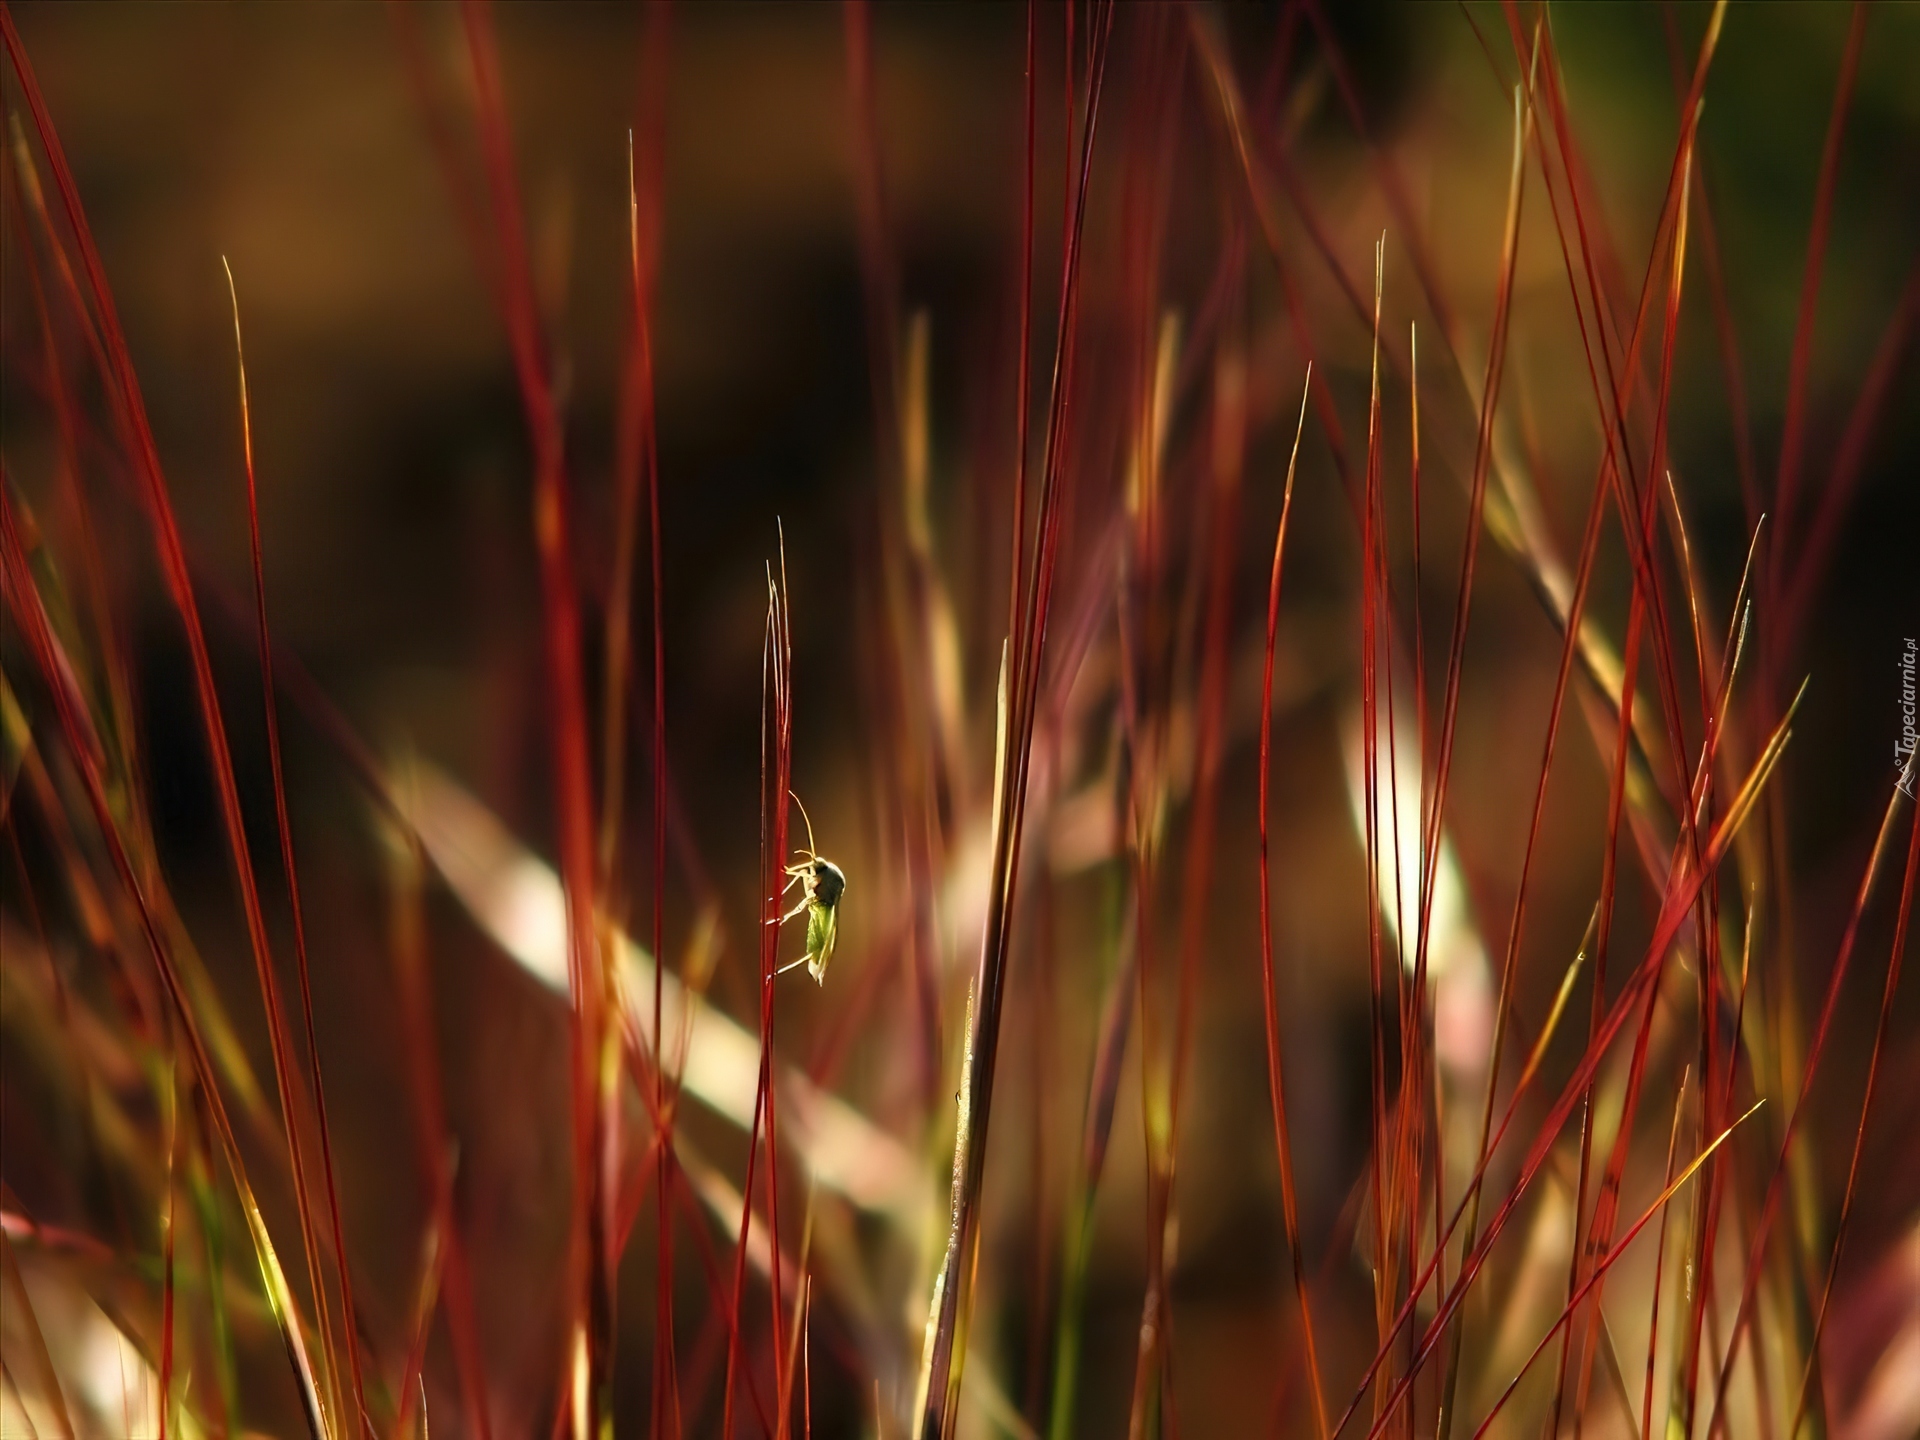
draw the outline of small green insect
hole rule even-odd
[[[806,911],[808,918],[804,955],[774,972],[781,975],[804,963],[815,982],[822,984],[837,940],[837,906],[846,888],[846,877],[839,867],[817,853],[809,815],[795,794],[807,829],[810,847],[796,852],[802,857],[799,863],[784,868],[789,880],[783,895],[799,884],[802,896],[788,912],[768,924],[780,925]]]

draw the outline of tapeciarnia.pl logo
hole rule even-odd
[[[1916,640],[1910,637],[1905,642],[1900,663],[1901,680],[1900,705],[1902,719],[1901,733],[1894,746],[1894,763],[1902,772],[1898,786],[1909,799],[1915,798],[1916,700]]]

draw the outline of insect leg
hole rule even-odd
[[[776,920],[770,919],[766,923],[774,926],[781,925],[805,911],[812,902],[810,896],[804,896],[792,908]]]

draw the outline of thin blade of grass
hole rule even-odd
[[[1063,1248],[1064,1272],[1060,1288],[1048,1428],[1049,1440],[1067,1440],[1072,1435],[1077,1400],[1084,1324],[1085,1295],[1092,1237],[1092,1213],[1104,1171],[1134,1002],[1139,951],[1137,928],[1128,919],[1138,913],[1130,894],[1123,896],[1118,911],[1117,961],[1102,1004],[1093,1061],[1090,1068],[1076,1193],[1069,1199]]]
[[[1310,370],[1303,381],[1301,405],[1286,474],[1269,581],[1263,669],[1258,768],[1262,1009],[1269,1098],[1273,1114],[1276,1157],[1281,1181],[1282,1213],[1296,1302],[1299,1309],[1318,1438],[1327,1435],[1325,1401],[1300,1241],[1291,1141],[1286,1109],[1271,918],[1271,881],[1268,828],[1272,741],[1272,683],[1285,543],[1311,378]]]
[[[1429,1355],[1471,1286],[1488,1253],[1546,1160],[1555,1138],[1619,1030],[1661,973],[1661,964],[1711,870],[1720,863],[1739,832],[1733,819],[1744,819],[1744,812],[1723,818],[1709,838],[1703,867],[1696,869],[1681,857],[1661,904],[1646,953],[1609,1010],[1608,1016],[1538,1129],[1509,1192],[1475,1245],[1463,1255],[1462,1267],[1416,1349],[1415,1360],[1380,1418],[1384,1425],[1417,1372],[1419,1362]],[[1488,1163],[1518,1111],[1523,1092],[1514,1093],[1482,1159],[1469,1179],[1467,1191],[1435,1246],[1435,1257],[1413,1284],[1413,1296],[1424,1290],[1474,1191],[1483,1183]],[[1355,1394],[1331,1432],[1337,1436],[1353,1416],[1387,1356],[1387,1349],[1413,1314],[1412,1296],[1402,1305],[1383,1344],[1357,1382]],[[1771,773],[1789,730],[1790,714],[1782,720],[1743,788],[1758,793]]]
[[[1315,374],[1316,352],[1299,291],[1280,239],[1277,220],[1263,201],[1262,188],[1257,182],[1253,156],[1253,142],[1243,100],[1224,51],[1224,42],[1205,19],[1207,11],[1191,9],[1195,47],[1213,83],[1213,90],[1249,192],[1248,203],[1279,276],[1290,325],[1308,368],[1316,415],[1322,426],[1358,529],[1363,517],[1363,498],[1351,472],[1344,432],[1331,391],[1323,374]],[[1286,12],[1291,18],[1295,6],[1289,5]]]
[[[652,621],[652,953],[662,959],[656,969],[651,1064],[655,1123],[674,1123],[663,1058],[662,1005],[667,816],[662,531],[655,408],[652,303],[660,246],[670,11],[666,0],[657,0],[646,11],[640,97],[642,166],[636,166],[634,132],[628,132],[629,279],[633,311],[633,335],[621,400],[614,579],[607,614],[599,880],[604,906],[612,910],[626,761],[626,706],[630,652],[632,570],[641,474],[646,476]],[[670,1139],[654,1146],[656,1212],[654,1349],[649,1434],[678,1436],[682,1429],[674,1348],[672,1227],[668,1169],[674,1154]],[[610,1272],[616,1271],[625,1231],[617,1226],[611,1237]],[[602,1100],[612,1128],[616,1100]],[[602,939],[606,954],[617,953],[610,939]],[[635,170],[644,170],[644,188]]]
[[[454,1211],[457,1152],[453,1150],[442,1079],[422,895],[423,844],[414,831],[397,825],[380,827],[385,849],[388,896],[387,938],[397,985],[409,1104],[419,1162],[429,1192],[431,1213],[440,1217],[447,1327],[467,1423],[481,1436],[490,1424],[485,1363],[475,1308],[470,1257]],[[405,758],[396,763],[391,792],[405,815],[408,802],[420,784],[420,768]]]
[[[1818,1073],[1867,902],[1886,855],[1905,793],[1896,782],[1889,800],[1835,957],[1822,1006],[1799,1081],[1796,1101],[1785,1125],[1778,1156],[1771,1169],[1760,1216],[1753,1233],[1734,1320],[1716,1382],[1708,1432],[1711,1438],[1723,1424],[1727,1390],[1753,1315],[1753,1305],[1772,1224],[1777,1213],[1793,1141],[1806,1110],[1806,1098]],[[1911,904],[1914,858],[1919,841],[1910,841],[1907,874],[1902,886],[1900,933]]]
[[[1386,542],[1381,472],[1379,334],[1384,278],[1385,232],[1375,243],[1374,294],[1362,527],[1361,664],[1363,732],[1362,761],[1366,823],[1363,828],[1369,898],[1382,894],[1382,843],[1380,831],[1383,772],[1379,753],[1384,729],[1390,766],[1392,750],[1390,698],[1385,725],[1381,721],[1381,650],[1391,651],[1391,612],[1384,571]],[[1386,1171],[1390,1163],[1386,1136],[1389,1102],[1385,1070],[1387,1027],[1382,955],[1383,917],[1379,905],[1366,905],[1369,997],[1369,1210],[1373,1228],[1370,1265],[1376,1338],[1385,1328],[1391,1305],[1392,1267],[1387,1230],[1389,1222]],[[1396,902],[1401,891],[1396,877],[1391,886]],[[1393,845],[1393,863],[1397,870],[1400,847]]]
[[[1796,648],[1827,568],[1829,557],[1855,494],[1868,456],[1868,444],[1887,400],[1920,311],[1920,260],[1916,260],[1886,322],[1816,502],[1817,506],[1788,584],[1782,621],[1782,653],[1791,655]]]
[[[767,578],[768,605],[763,654],[763,698],[761,724],[761,890],[759,936],[759,1053],[753,1117],[747,1130],[748,1150],[731,1307],[734,1318],[728,1341],[722,1433],[730,1435],[735,1376],[740,1357],[746,1256],[752,1213],[753,1186],[763,1114],[766,1134],[766,1211],[771,1256],[779,1257],[778,1150],[774,1059],[773,994],[779,967],[777,954],[786,859],[791,746],[791,641],[783,537],[778,578],[769,564]],[[785,1440],[790,1422],[784,1349],[781,1274],[777,1262],[768,1267],[774,1388],[781,1401],[775,1416],[774,1440]]]
[[[1758,1111],[1764,1103],[1761,1099],[1719,1135],[1676,1176],[1672,1178],[1654,1202],[1622,1235],[1597,1262],[1594,1272],[1571,1300],[1508,1385],[1474,1433],[1474,1440],[1484,1435],[1524,1375],[1555,1335],[1566,1325],[1586,1294],[1624,1253],[1645,1226],[1657,1215],[1664,1215],[1667,1203],[1744,1121]]]
[[[1790,354],[1779,461],[1775,482],[1774,510],[1788,526],[1794,524],[1804,441],[1807,380],[1814,342],[1814,326],[1830,226],[1842,142],[1863,43],[1869,6],[1856,0],[1850,11],[1849,24],[1821,153],[1803,275]],[[1787,580],[1787,551],[1781,546],[1772,554],[1771,589],[1775,599],[1785,599]]]
[[[269,945],[258,886],[245,833],[231,751],[212,670],[211,660],[163,470],[112,298],[70,171],[10,13],[0,8],[0,31],[60,193],[69,227],[79,247],[111,370],[103,373],[113,411],[143,489],[153,540],[166,586],[187,637],[199,710],[209,749],[221,817],[240,892],[251,952],[265,1007],[287,1153],[294,1176],[297,1215],[317,1301],[325,1280],[314,1264],[319,1251],[300,1131],[305,1099],[294,1063],[294,1046]],[[290,1310],[288,1323],[297,1331],[300,1321]],[[323,1350],[332,1346],[323,1325]]]
[[[1658,1349],[1660,1304],[1669,1214],[1663,1209],[1656,1247],[1652,1286],[1653,1293],[1649,1313],[1649,1330],[1639,1434],[1644,1438],[1650,1435],[1655,1375]],[[1671,1184],[1685,1097],[1691,1073],[1689,1069],[1683,1072],[1676,1096],[1664,1175],[1666,1183]]]
[[[425,1355],[443,1278],[446,1247],[443,1239],[452,1219],[444,1202],[451,1197],[439,1196],[423,1239],[419,1280],[413,1288],[413,1300],[410,1310],[409,1338],[396,1390],[396,1412],[390,1440],[409,1440],[416,1394],[421,1406],[421,1425],[426,1425],[424,1375]]]
[[[119,878],[137,911],[151,957],[167,989],[226,1160],[248,1220],[249,1234],[295,1376],[310,1433],[317,1440],[331,1436],[296,1306],[253,1199],[238,1145],[214,1080],[214,1071],[186,992],[110,808],[96,761],[97,748],[85,743],[84,703],[79,695],[73,667],[63,659],[24,556],[9,480],[0,466],[0,577],[58,711],[60,725]],[[9,17],[0,9],[0,21],[11,34]]]
[[[1819,1349],[1835,1279],[1844,1250],[1880,1069],[1880,1064],[1893,1012],[1893,1001],[1899,984],[1917,872],[1920,868],[1920,809],[1912,826],[1899,907],[1878,1020],[1870,1056],[1865,1091],[1831,1251],[1810,1337],[1808,1359],[1799,1383],[1792,1420],[1786,1432],[1790,1440],[1797,1440],[1819,1361]]]
[[[176,1070],[170,1064],[164,1115],[166,1166],[162,1220],[162,1293],[161,1350],[158,1376],[160,1440],[166,1440],[172,1407],[172,1381],[175,1341],[175,1242],[177,1191],[175,1165],[178,1146],[178,1087]]]
[[[1493,430],[1493,416],[1504,366],[1523,194],[1525,136],[1531,124],[1531,92],[1516,86],[1513,102],[1513,146],[1499,274],[1470,491],[1467,535],[1450,644],[1432,794],[1422,846],[1423,870],[1416,964],[1429,945],[1435,867],[1439,856],[1439,830],[1451,768],[1465,643]],[[1490,1051],[1479,1153],[1484,1160],[1504,1029],[1502,1019],[1511,989],[1510,974],[1503,973]],[[1443,1375],[1438,1434],[1445,1440],[1450,1431],[1458,1373],[1461,1331],[1455,1330]],[[1471,1250],[1476,1232],[1478,1187],[1471,1192],[1464,1244]]]
[[[251,553],[254,579],[265,719],[278,834],[292,921],[309,1084],[311,1088],[320,1145],[319,1159],[341,1299],[341,1340],[345,1348],[350,1379],[351,1431],[360,1434],[367,1409],[360,1357],[352,1323],[356,1310],[316,1034],[306,932],[286,794],[272,665],[249,400],[237,292],[231,267],[223,257],[233,310]],[[316,1252],[307,1257],[315,1297],[316,1311],[337,1414],[347,1410],[348,1393],[339,1391],[339,1355],[332,1334],[325,1280]]]
[[[989,1118],[1012,925],[1012,899],[1019,867],[1029,764],[1056,557],[1073,383],[1082,236],[1113,9],[1108,3],[1094,29],[1072,223],[1063,250],[1061,319],[1056,351],[1033,566],[1017,628],[1023,642],[1010,670],[1009,723],[997,763],[1007,778],[996,786],[994,861],[978,976],[978,1011],[969,1029],[971,1052],[962,1105],[969,1122],[955,1148],[954,1180],[956,1201],[926,1342],[924,1402],[914,1423],[923,1440],[947,1440],[955,1431],[965,1353],[963,1335],[977,1240]]]
[[[1630,603],[1620,708],[1622,726],[1609,795],[1608,846],[1603,865],[1599,977],[1604,978],[1604,964],[1610,943],[1615,893],[1615,838],[1627,787],[1627,740],[1642,638],[1651,624],[1652,647],[1669,719],[1677,712],[1668,631],[1658,592],[1649,593],[1636,569]],[[1688,211],[1685,198],[1691,181],[1692,151],[1685,150],[1681,172],[1681,199],[1675,210],[1650,475],[1640,498],[1637,523],[1622,519],[1627,532],[1638,537],[1638,548],[1651,554],[1658,492],[1651,470],[1661,462],[1686,249]],[[1621,1179],[1631,1138],[1654,1010],[1654,996],[1650,993],[1636,1040],[1613,1151],[1602,1177],[1592,1225],[1582,1249],[1577,1212],[1575,1242],[1569,1262],[1569,1294],[1573,1292],[1582,1260],[1610,1243]],[[1702,795],[1718,736],[1710,731],[1705,737],[1695,785],[1679,814],[1684,842],[1697,851],[1695,797]],[[1597,1323],[1586,1330],[1580,1358],[1576,1431],[1583,1426],[1585,1394],[1600,1328]],[[1565,1365],[1574,1330],[1570,1325],[1563,1335],[1554,1393],[1555,1425],[1563,1402]],[[1581,1204],[1591,1161],[1591,1126],[1583,1126],[1580,1175]],[[1698,921],[1709,952],[1718,927],[1709,904]],[[1710,1024],[1702,1039],[1710,1061],[1714,1038]],[[1678,545],[1683,572],[1688,564],[1683,530]],[[1710,1123],[1713,1113],[1710,1096],[1703,1102],[1704,1123]],[[1712,1065],[1702,1062],[1703,1096]],[[1704,659],[1699,661],[1701,686],[1708,684]],[[1669,740],[1678,734],[1677,724],[1669,723]],[[1715,975],[1701,981],[1709,993]],[[1696,604],[1696,654],[1700,650]],[[1600,987],[1595,985],[1596,1019]],[[1632,490],[1631,478],[1619,493]],[[1717,973],[1717,955],[1709,963]]]
[[[612,1039],[606,1012],[605,960],[595,942],[594,833],[579,617],[568,528],[570,511],[562,416],[542,338],[538,301],[508,130],[496,42],[485,0],[465,0],[461,13],[476,96],[476,123],[500,264],[500,301],[534,455],[534,528],[541,586],[551,754],[561,871],[567,904],[570,982],[576,998],[570,1017],[574,1190],[574,1264],[578,1267],[571,1329],[585,1337],[586,1432],[574,1440],[590,1440],[610,1403],[613,1269],[608,1244],[615,1198],[606,1167],[617,1125],[613,1101],[600,1093],[601,1055]]]

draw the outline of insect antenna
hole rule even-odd
[[[803,803],[795,792],[789,789],[789,795],[801,812],[808,835],[808,847],[804,853],[812,860],[820,858],[817,850],[809,816]]]

